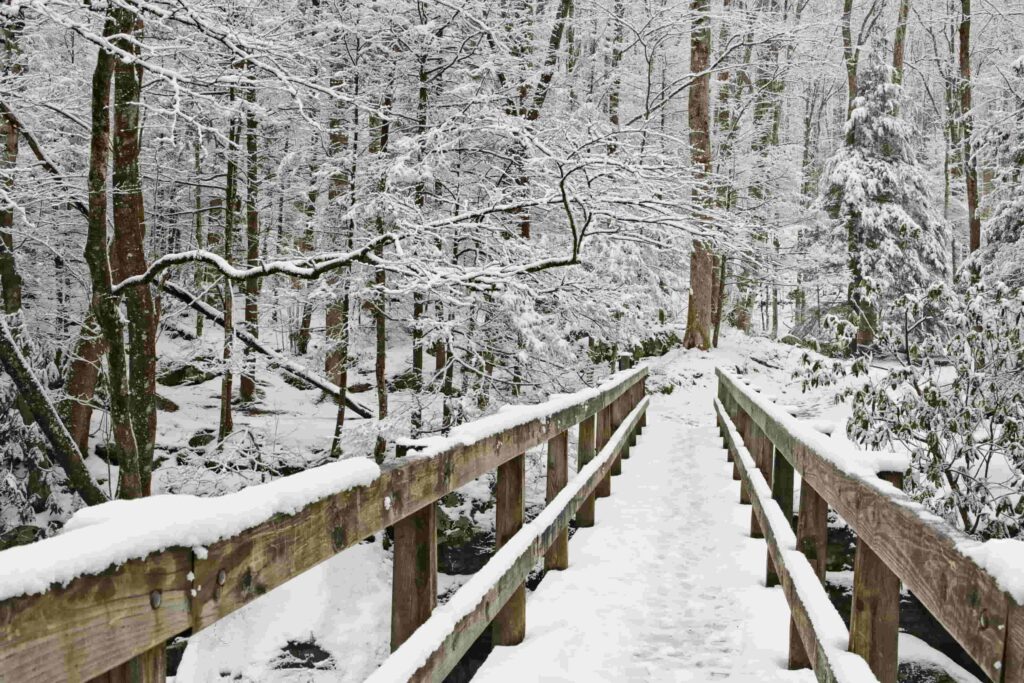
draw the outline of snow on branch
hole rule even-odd
[[[373,254],[373,250],[397,241],[398,237],[395,233],[387,233],[372,240],[361,248],[350,252],[333,252],[305,258],[279,261],[273,261],[246,268],[238,268],[223,257],[211,251],[199,249],[165,255],[152,262],[144,273],[126,278],[111,288],[111,293],[117,295],[132,287],[152,282],[162,272],[176,266],[194,263],[204,263],[212,266],[228,279],[240,281],[273,275],[284,275],[295,278],[313,280],[326,273],[357,262],[377,264],[379,260]]]

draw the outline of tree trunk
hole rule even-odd
[[[223,441],[233,430],[233,418],[231,405],[233,390],[233,374],[232,365],[233,353],[234,297],[232,280],[223,277],[221,297],[224,314],[224,337],[222,357],[223,367],[221,394],[219,437]],[[228,138],[225,201],[223,243],[224,257],[230,261],[232,257],[236,218],[237,194],[237,173],[236,152],[240,138],[240,122],[236,119],[232,119]]]
[[[973,124],[972,79],[970,46],[971,36],[971,0],[961,0],[961,21],[959,27],[960,102],[961,110],[963,154],[964,171],[968,212],[969,242],[969,249],[972,253],[981,247],[981,222],[978,210],[979,204],[979,196],[977,164],[973,150]]]
[[[337,409],[331,451],[332,457],[340,457],[342,453],[341,439],[345,421],[347,382],[347,369],[349,360],[350,308],[350,268],[334,281],[334,285],[341,288],[341,294],[328,305],[325,314],[326,334],[329,346],[325,362],[325,372],[328,379],[339,387],[340,393],[335,399]],[[329,198],[332,205],[343,196],[347,197],[348,209],[352,210],[356,201],[355,191],[356,163],[355,159],[358,146],[358,108],[353,108],[353,139],[351,143],[342,116],[335,117],[331,122],[330,138],[332,155],[342,164],[342,154],[351,147],[353,154],[348,170],[338,170],[333,174]],[[347,248],[352,249],[355,228],[353,219],[346,220]],[[342,84],[335,80],[332,85],[338,87]],[[358,79],[354,89],[358,94]]]
[[[112,269],[118,280],[145,272],[147,265],[145,255],[145,218],[139,161],[141,142],[139,107],[142,90],[142,66],[118,60],[115,67],[113,163],[112,167],[114,235],[111,247]],[[120,474],[123,483],[126,477],[137,477],[140,495],[149,495],[152,464],[156,433],[156,362],[157,310],[149,284],[129,288],[125,293],[128,340],[129,385],[132,423],[135,434],[137,460],[134,464],[122,463]],[[143,28],[141,17],[127,10],[114,10],[119,19],[121,37],[114,39],[121,48],[133,54],[138,53]]]
[[[848,96],[847,118],[853,109],[853,102],[858,92],[858,83],[857,72],[859,52],[858,47],[854,45],[851,24],[852,20],[853,0],[843,0],[842,33],[844,53],[844,60],[847,74]]]
[[[138,454],[132,420],[124,339],[124,328],[118,304],[111,295],[111,265],[107,242],[107,208],[108,196],[107,179],[110,154],[110,102],[115,62],[113,55],[100,48],[93,74],[91,111],[92,119],[88,183],[89,187],[88,222],[85,257],[90,272],[96,319],[107,345],[107,382],[109,395],[111,424],[117,460],[123,464],[117,494],[122,498],[134,498],[142,495],[141,482],[138,477]],[[105,22],[103,35],[110,38],[123,30],[131,31],[133,23],[130,19],[126,29],[122,29],[116,17],[116,11],[110,11]]]
[[[387,296],[385,291],[386,283],[386,271],[378,266],[374,273],[374,284],[376,291],[373,313],[375,326],[375,368],[376,390],[378,402],[378,420],[384,420],[388,414],[388,394],[386,378],[387,324],[386,316]],[[384,115],[380,122],[375,147],[372,151],[378,154],[385,154],[388,148],[390,129],[389,111],[391,104],[391,96],[386,96],[382,107]],[[383,435],[378,435],[375,445],[374,454],[377,462],[382,462],[385,456],[387,445]],[[383,216],[377,215],[376,224],[378,234],[384,234],[386,228]],[[379,259],[383,257],[383,244],[374,251]],[[385,180],[382,175],[380,179],[380,190],[384,189]]]
[[[16,265],[12,232],[14,217],[14,208],[9,199],[0,211],[0,293],[2,297],[4,313],[11,314],[21,311],[22,281]],[[14,185],[14,172],[17,162],[19,146],[18,127],[14,119],[7,111],[0,116],[0,136],[3,146],[0,170],[4,189],[9,193]],[[2,18],[2,38],[4,42],[4,71],[15,80],[22,70],[20,58],[20,39],[24,26],[23,10],[19,9],[15,12]]]
[[[258,124],[255,114],[256,93],[254,86],[246,89],[246,154],[247,158],[246,177],[246,241],[247,263],[251,266],[258,265],[260,258],[260,234],[258,206]],[[260,288],[260,278],[251,278],[245,282],[245,305],[244,314],[246,331],[255,338],[259,338],[259,312],[258,303]],[[243,370],[240,383],[240,401],[251,402],[255,397],[255,356],[249,348],[245,347],[244,352]]]
[[[203,224],[203,204],[201,183],[196,182],[194,189],[195,233],[196,249],[206,249],[206,242]],[[202,134],[197,131],[194,152],[194,161],[196,178],[200,178],[202,173],[201,153],[202,149]],[[194,276],[194,287],[197,292],[204,292],[206,283],[206,269],[200,264],[196,268]],[[201,339],[203,334],[205,317],[197,311],[195,323],[196,337]]]
[[[893,82],[897,85],[902,85],[904,74],[904,63],[906,39],[908,28],[908,20],[911,2],[908,0],[900,0],[897,24],[894,41],[893,58]]]
[[[688,93],[688,112],[692,160],[698,181],[706,179],[711,169],[710,124],[710,76],[708,70],[711,41],[709,10],[709,0],[691,0],[691,10],[696,13],[691,28],[691,51],[690,72],[697,75]],[[686,348],[698,348],[706,350],[711,347],[714,298],[713,283],[715,260],[709,244],[695,239],[691,256],[690,279],[690,294],[686,330],[683,343]],[[694,191],[694,202],[700,205],[707,202],[705,188],[697,187]]]

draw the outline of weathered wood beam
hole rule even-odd
[[[426,506],[397,522],[394,527],[391,637],[391,651],[395,650],[423,623],[428,619],[437,602],[437,504]]]
[[[189,629],[189,592],[192,586],[187,576],[193,567],[193,555],[189,549],[172,549],[151,556],[144,560],[133,560],[98,575],[75,580],[66,587],[53,586],[46,594],[20,597],[0,602],[0,680],[13,682],[90,680],[154,648],[163,648],[165,641]]]
[[[582,470],[593,458],[596,454],[595,445],[597,416],[589,416],[579,423],[578,434],[577,471]],[[576,517],[576,522],[578,527],[593,527],[595,522],[595,496],[591,495],[580,504]]]
[[[547,461],[546,494],[545,502],[550,503],[565,486],[568,480],[568,430],[548,442]],[[568,528],[558,535],[545,556],[545,570],[562,570],[567,569],[569,564],[568,545]]]
[[[495,494],[496,521],[495,526],[495,540],[496,550],[500,550],[522,527],[524,518],[525,500],[525,453],[502,464],[498,467]],[[511,646],[521,643],[525,637],[526,619],[526,603],[525,584],[521,583],[512,591],[492,623],[492,640],[495,645]]]
[[[854,565],[854,584],[851,609],[850,632],[850,650],[862,656],[882,683],[897,683],[898,667],[898,645],[900,602],[900,580],[885,564],[863,539],[858,537]],[[902,490],[902,475],[888,474],[886,479]]]

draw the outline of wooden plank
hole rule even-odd
[[[525,454],[502,464],[498,469],[495,493],[496,503],[496,520],[495,525],[496,549],[500,549],[522,528],[524,516],[525,490]],[[525,616],[526,604],[525,585],[521,582],[511,593],[492,623],[492,640],[495,645],[515,645],[521,643],[525,637]]]
[[[90,683],[163,683],[166,679],[167,664],[165,644],[161,644],[141,654],[111,670],[91,680]]]
[[[437,504],[427,506],[396,523],[394,528],[391,636],[391,651],[395,650],[423,623],[428,619],[437,602]]]
[[[612,461],[627,439],[629,429],[636,424],[647,409],[648,399],[644,399],[634,410],[610,441],[612,445],[610,454],[557,514],[555,518],[542,531],[519,555],[502,577],[486,594],[473,610],[459,620],[455,627],[435,649],[424,664],[410,680],[415,681],[442,681],[484,631],[493,616],[528,575],[561,530],[565,528],[576,513],[583,501],[592,496],[599,483],[608,476]]]
[[[765,407],[769,402],[746,391],[729,374],[718,369],[719,381],[726,384],[734,400],[768,436],[801,475],[842,517],[959,643],[986,674],[995,681],[1001,679],[1008,612],[1013,600],[999,588],[991,576],[956,548],[968,538],[949,525],[918,514],[919,508],[904,494],[891,490],[883,490],[858,476],[845,471],[829,458],[829,454],[818,450],[823,441],[793,435],[806,432],[795,418]]]
[[[596,416],[589,416],[579,424],[578,435],[577,470],[581,469],[597,455],[595,449],[596,427]],[[595,522],[595,496],[591,494],[579,507],[576,517],[576,524],[580,527],[592,527]]]
[[[1005,654],[1001,669],[1004,675],[1003,682],[1008,683],[1015,681],[1024,681],[1024,608],[1011,602],[1006,637]]]
[[[0,681],[21,682],[92,679],[130,660],[138,654],[163,646],[165,641],[189,629],[189,573],[192,569],[192,553],[186,549],[172,549],[151,556],[144,560],[134,560],[96,575],[73,581],[65,588],[55,585],[45,594],[20,597],[0,602]]]
[[[566,431],[548,442],[546,490],[546,502],[550,503],[564,487],[568,480],[568,432]],[[569,564],[568,545],[568,528],[558,535],[545,555],[545,570],[562,570],[567,569]]]
[[[612,406],[610,405],[597,414],[597,431],[595,447],[596,451],[600,452],[607,443],[613,432],[612,425]],[[611,495],[611,467],[608,476],[600,483],[595,492],[596,498],[607,497]]]
[[[615,431],[622,421],[623,417],[628,414],[628,410],[624,411],[627,394],[620,397],[611,405],[610,414],[609,434]],[[620,454],[612,465],[611,476],[617,476],[621,475],[622,469],[621,461],[628,449],[628,442]]]
[[[900,580],[870,548],[862,539],[858,538],[854,566],[854,584],[851,611],[850,640],[850,650],[865,658],[881,683],[897,683],[898,667],[898,643],[900,604]],[[902,474],[888,473],[883,478],[902,490]]]
[[[740,450],[734,440],[740,436],[736,433],[727,437],[737,448],[737,462],[742,480],[751,490],[751,506],[759,518],[769,552],[773,556],[781,584],[791,611],[792,627],[799,639],[818,680],[823,683],[868,683],[875,679],[865,665],[862,672],[853,671],[848,661],[839,667],[833,659],[837,654],[834,648],[827,648],[819,637],[809,611],[808,604],[818,605],[816,618],[831,617],[837,631],[842,622],[838,612],[831,607],[823,585],[816,582],[811,586],[805,582],[799,587],[793,575],[801,569],[795,566],[798,562],[807,563],[806,557],[796,552],[784,553],[778,536],[791,533],[790,529],[774,528],[765,509],[778,504],[767,494],[761,497],[753,480],[760,479],[764,489],[768,489],[767,483],[748,450]],[[830,612],[827,616],[821,612],[821,605],[829,605]],[[724,414],[724,408],[720,408],[720,402],[716,401],[716,409]],[[802,572],[814,571],[808,565]],[[843,677],[843,671],[848,672],[847,677]]]
[[[807,558],[822,584],[824,584],[827,566],[827,521],[828,505],[807,483],[802,479],[799,510],[796,533],[797,547]],[[791,618],[789,660],[789,669],[809,668],[811,663],[798,634],[795,621]]]
[[[881,683],[896,683],[898,666],[898,638],[900,581],[862,539],[858,538],[854,566],[854,591],[851,609],[850,636],[849,650],[864,658]]]

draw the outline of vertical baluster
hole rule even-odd
[[[579,425],[578,440],[577,471],[581,470],[586,464],[592,460],[595,454],[596,420],[596,416],[592,415],[583,420]],[[593,493],[583,501],[576,513],[576,522],[578,527],[590,527],[594,525],[595,519],[595,495]]]
[[[547,462],[546,502],[550,503],[565,486],[568,480],[568,432],[563,432],[554,438],[548,441]],[[568,568],[569,561],[568,548],[568,529],[563,529],[557,536],[545,555],[545,569],[550,570],[554,569],[561,570]]]
[[[802,480],[796,533],[798,549],[805,554],[820,581],[824,584],[827,564],[827,524],[828,506],[826,502],[806,481]],[[812,663],[796,629],[795,621],[791,617],[790,626],[789,669],[811,668]]]
[[[166,679],[167,664],[166,659],[166,644],[161,644],[104,673],[90,680],[89,683],[163,683]]]
[[[524,513],[525,454],[522,454],[499,466],[497,473],[496,494],[496,547],[500,548],[522,528]],[[526,605],[525,586],[520,585],[497,614],[492,624],[492,637],[494,645],[517,645],[525,638],[525,609]]]
[[[862,539],[858,538],[854,566],[854,588],[851,612],[850,635],[850,651],[862,656],[881,683],[896,683],[898,666],[898,641],[900,582],[898,578]],[[902,474],[887,473],[879,476],[902,488]]]
[[[600,453],[610,439],[612,432],[612,414],[613,404],[606,407],[599,412],[597,416],[597,430],[595,448],[595,453]],[[609,472],[601,481],[596,488],[596,497],[607,497],[611,495],[611,473]]]
[[[432,503],[397,522],[394,527],[391,639],[391,650],[395,650],[410,637],[415,630],[427,620],[436,605],[437,583],[436,504]]]

